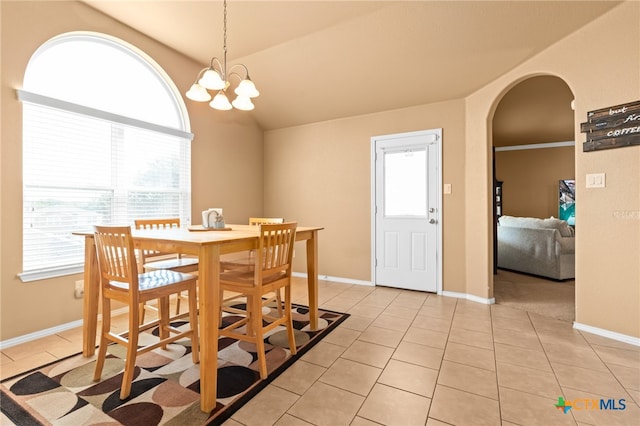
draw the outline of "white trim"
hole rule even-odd
[[[58,277],[63,276],[73,275],[83,273],[84,269],[84,264],[80,264],[78,265],[71,265],[62,267],[52,268],[48,268],[23,272],[16,275],[21,279],[22,282],[30,282]]]
[[[559,142],[545,143],[533,144],[521,145],[507,146],[495,147],[495,152],[506,151],[525,150],[534,149],[538,149],[553,148],[562,147],[575,146],[575,141],[567,141],[563,142]]]
[[[619,333],[595,327],[575,322],[573,324],[573,328],[603,337],[640,347],[640,338]]]
[[[490,304],[495,304],[495,298],[484,298],[477,296],[465,293],[454,292],[448,291],[443,291],[442,296],[465,299],[478,303],[492,305]]]
[[[78,320],[67,323],[35,332],[9,339],[0,342],[0,350],[2,350],[21,344],[59,333],[64,331],[83,326],[83,320]],[[128,307],[125,307],[112,311],[112,315],[120,315],[128,312]],[[99,313],[98,320],[102,320],[102,314]],[[80,352],[81,347],[77,348]]]
[[[182,138],[192,141],[194,137],[193,133],[140,120],[81,105],[18,89],[17,93],[19,101],[41,105],[65,111],[84,115],[125,125],[144,129]]]
[[[329,276],[325,275],[318,275],[318,280],[328,281],[349,284],[361,285],[366,286],[374,286],[370,281],[359,280],[347,278]],[[293,272],[291,276],[303,278],[307,279],[308,275],[307,273]]]

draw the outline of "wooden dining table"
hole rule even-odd
[[[217,384],[217,358],[218,352],[220,255],[254,249],[258,247],[258,227],[247,225],[227,225],[228,230],[203,230],[199,227],[144,230],[132,230],[135,247],[141,250],[151,250],[195,256],[199,258],[198,287],[200,350],[200,387],[202,411],[209,412],[216,406]],[[90,357],[95,353],[100,289],[98,268],[93,232],[78,232],[74,234],[85,237],[84,295],[83,318],[83,356]],[[296,233],[296,241],[306,241],[306,258],[310,323],[311,329],[317,329],[318,319],[318,232],[324,228],[318,227],[298,227]]]

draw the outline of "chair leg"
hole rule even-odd
[[[131,391],[133,376],[135,369],[135,363],[137,355],[139,331],[137,322],[139,317],[138,307],[133,304],[132,308],[134,312],[130,313],[129,318],[129,330],[126,359],[120,395],[120,399],[123,400],[129,397]]]
[[[293,356],[297,353],[297,349],[295,339],[293,324],[292,315],[291,292],[291,287],[286,285],[285,290],[285,315],[287,319],[286,325],[290,352]]]
[[[255,338],[255,342],[258,358],[260,375],[261,379],[267,379],[267,371],[266,358],[262,322],[262,316],[261,312],[262,308],[262,298],[257,295],[252,296],[250,301],[252,305],[249,311],[251,316],[250,322],[253,328],[252,333]]]
[[[102,298],[103,313],[102,326],[101,330],[99,347],[94,374],[94,381],[99,381],[101,377],[105,361],[108,344],[108,341],[105,336],[110,332],[111,324],[111,315],[110,300],[106,298]]]
[[[165,296],[158,300],[159,316],[159,339],[163,340],[169,337],[170,333],[168,329],[170,322],[170,315],[169,311],[170,309],[169,296]],[[165,344],[160,347],[164,350],[167,350],[167,345]]]
[[[275,290],[276,295],[276,299],[278,316],[283,316],[282,305],[281,292],[279,288]]]
[[[192,359],[194,364],[199,363],[199,342],[198,311],[197,294],[196,290],[188,290],[189,312],[189,318],[190,324],[192,331],[191,337],[192,353]]]
[[[144,324],[146,308],[146,303],[142,302],[144,303],[140,303],[139,312],[139,324]]]
[[[178,293],[176,299],[176,308],[175,315],[178,315],[180,312],[181,297],[181,293]]]

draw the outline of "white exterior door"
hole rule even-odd
[[[379,285],[432,292],[440,292],[440,254],[440,199],[441,129],[427,131],[372,137],[372,169],[373,173],[372,218],[373,283]]]

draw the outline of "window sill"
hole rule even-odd
[[[84,264],[79,264],[77,265],[72,265],[63,267],[55,268],[48,268],[44,269],[36,270],[20,273],[18,275],[22,282],[30,282],[49,279],[59,277],[77,274],[84,272]]]

